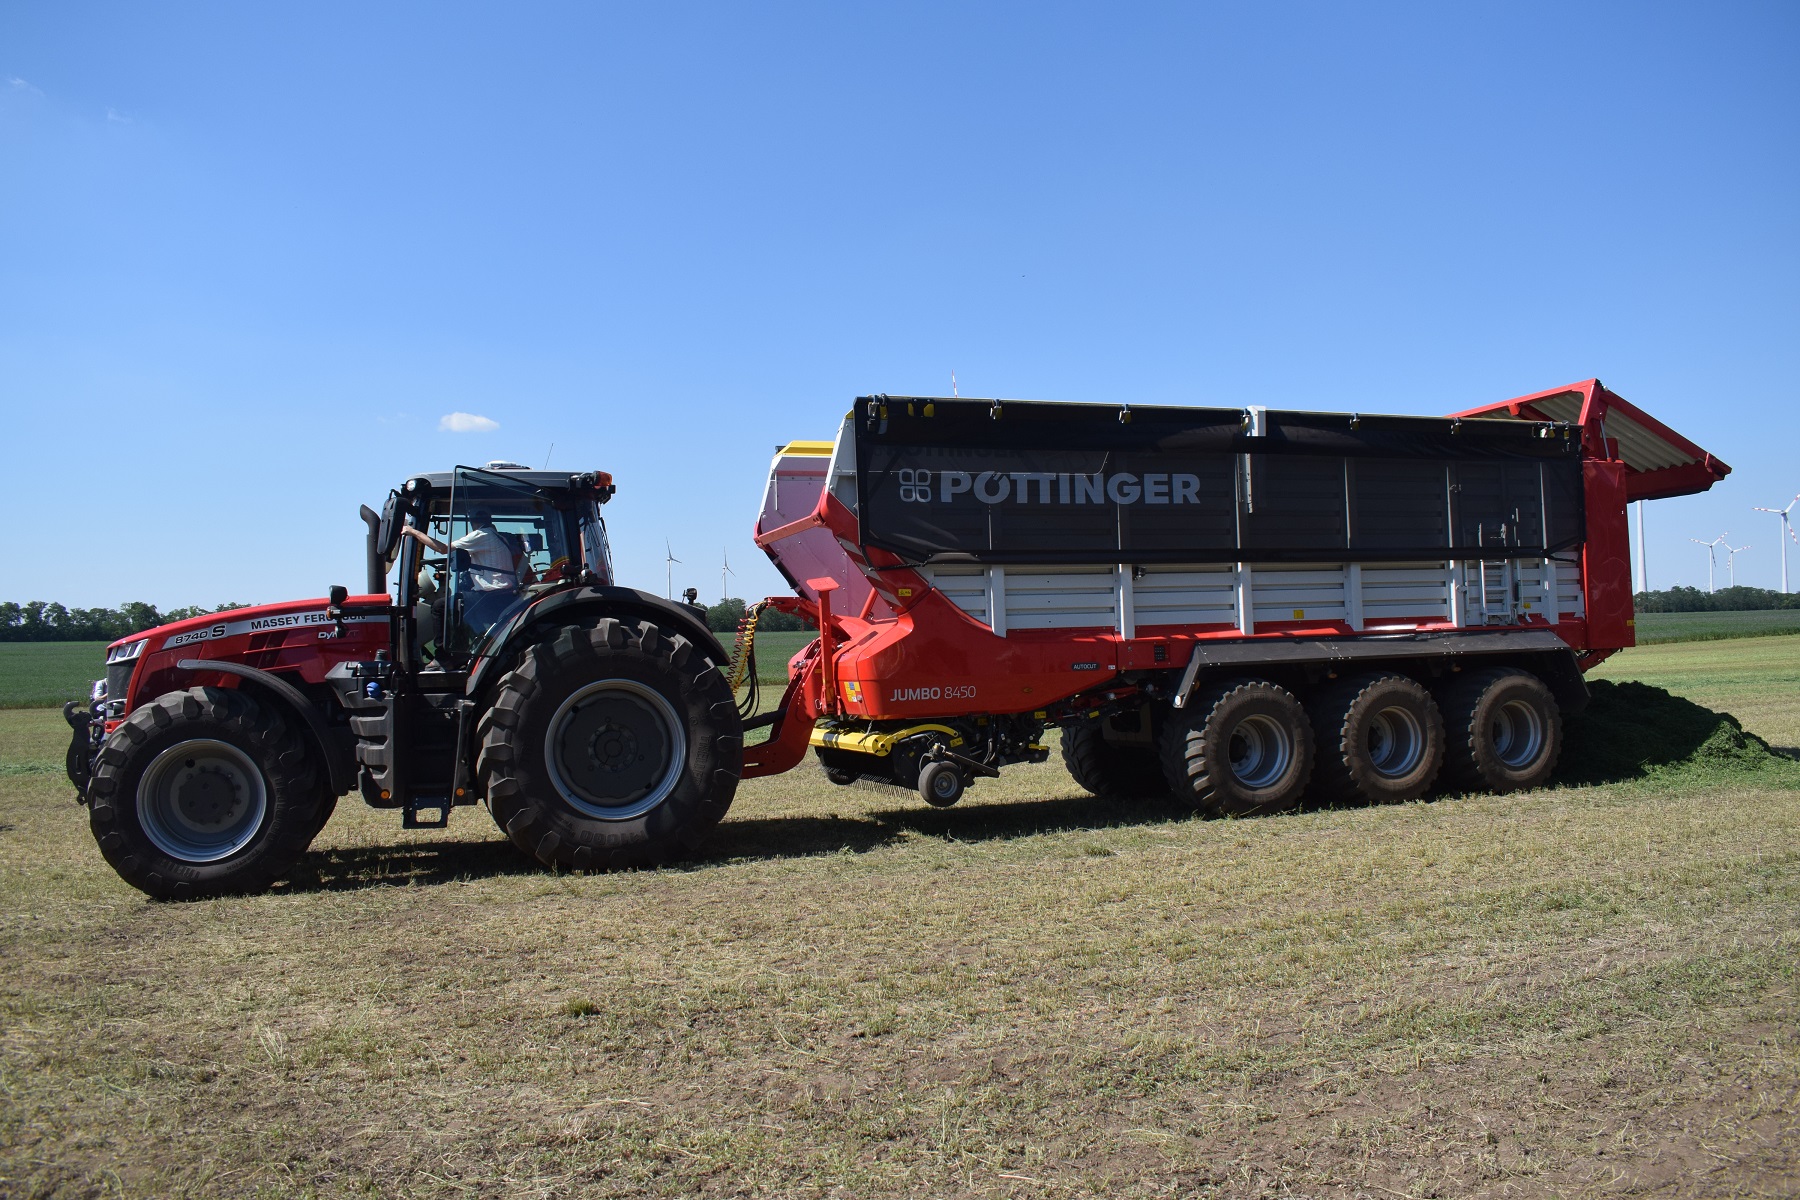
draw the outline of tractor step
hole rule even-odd
[[[403,829],[423,829],[444,828],[448,825],[452,804],[448,797],[413,797],[403,808]],[[421,819],[420,815],[421,811],[436,812],[436,819]]]

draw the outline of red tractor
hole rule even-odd
[[[604,869],[658,860],[695,847],[729,808],[741,770],[743,729],[723,672],[729,657],[705,624],[703,608],[615,585],[601,509],[615,490],[609,474],[537,471],[496,463],[410,478],[377,514],[366,507],[368,575],[366,593],[243,608],[136,633],[112,645],[90,702],[64,706],[75,734],[66,766],[89,807],[90,825],[104,855],[126,881],[155,897],[193,897],[263,888],[286,873],[326,823],[340,795],[356,789],[369,805],[399,810],[407,827],[444,825],[452,807],[485,799],[496,822],[520,848],[547,865]]]

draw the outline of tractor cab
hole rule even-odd
[[[601,506],[614,494],[610,476],[603,473],[572,475],[499,462],[413,477],[390,496],[384,512],[371,526],[370,566],[371,590],[385,590],[390,577],[404,628],[398,649],[414,669],[460,671],[479,657],[493,635],[544,594],[573,584],[607,586],[614,580]]]

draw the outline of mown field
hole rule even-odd
[[[1192,820],[1166,803],[1104,804],[1082,795],[1054,762],[981,783],[947,812],[878,787],[833,788],[810,770],[747,785],[701,861],[673,870],[556,877],[527,866],[478,811],[460,811],[449,830],[413,832],[348,800],[289,885],[273,894],[179,905],[148,903],[106,870],[59,770],[65,731],[53,711],[0,712],[0,1196],[1258,1196],[1791,1195],[1800,1189],[1800,1000],[1800,767],[1763,745],[1800,745],[1800,637],[1637,649],[1606,665],[1611,680],[1652,679],[1744,716],[1750,730],[1638,684],[1597,685],[1594,713],[1573,723],[1563,785],[1537,793],[1227,821]]]

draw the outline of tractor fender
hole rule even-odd
[[[730,656],[718,639],[690,607],[637,589],[614,586],[589,586],[556,593],[531,606],[478,664],[468,681],[465,694],[470,697],[480,697],[510,666],[517,647],[530,643],[541,627],[587,617],[638,617],[651,621],[666,632],[679,632],[723,669]]]
[[[259,692],[289,710],[302,720],[317,748],[328,775],[333,796],[348,793],[357,784],[353,755],[346,737],[333,735],[313,702],[289,681],[267,671],[234,662],[202,659],[184,659],[175,664],[179,670],[232,675],[244,681],[242,687]]]

